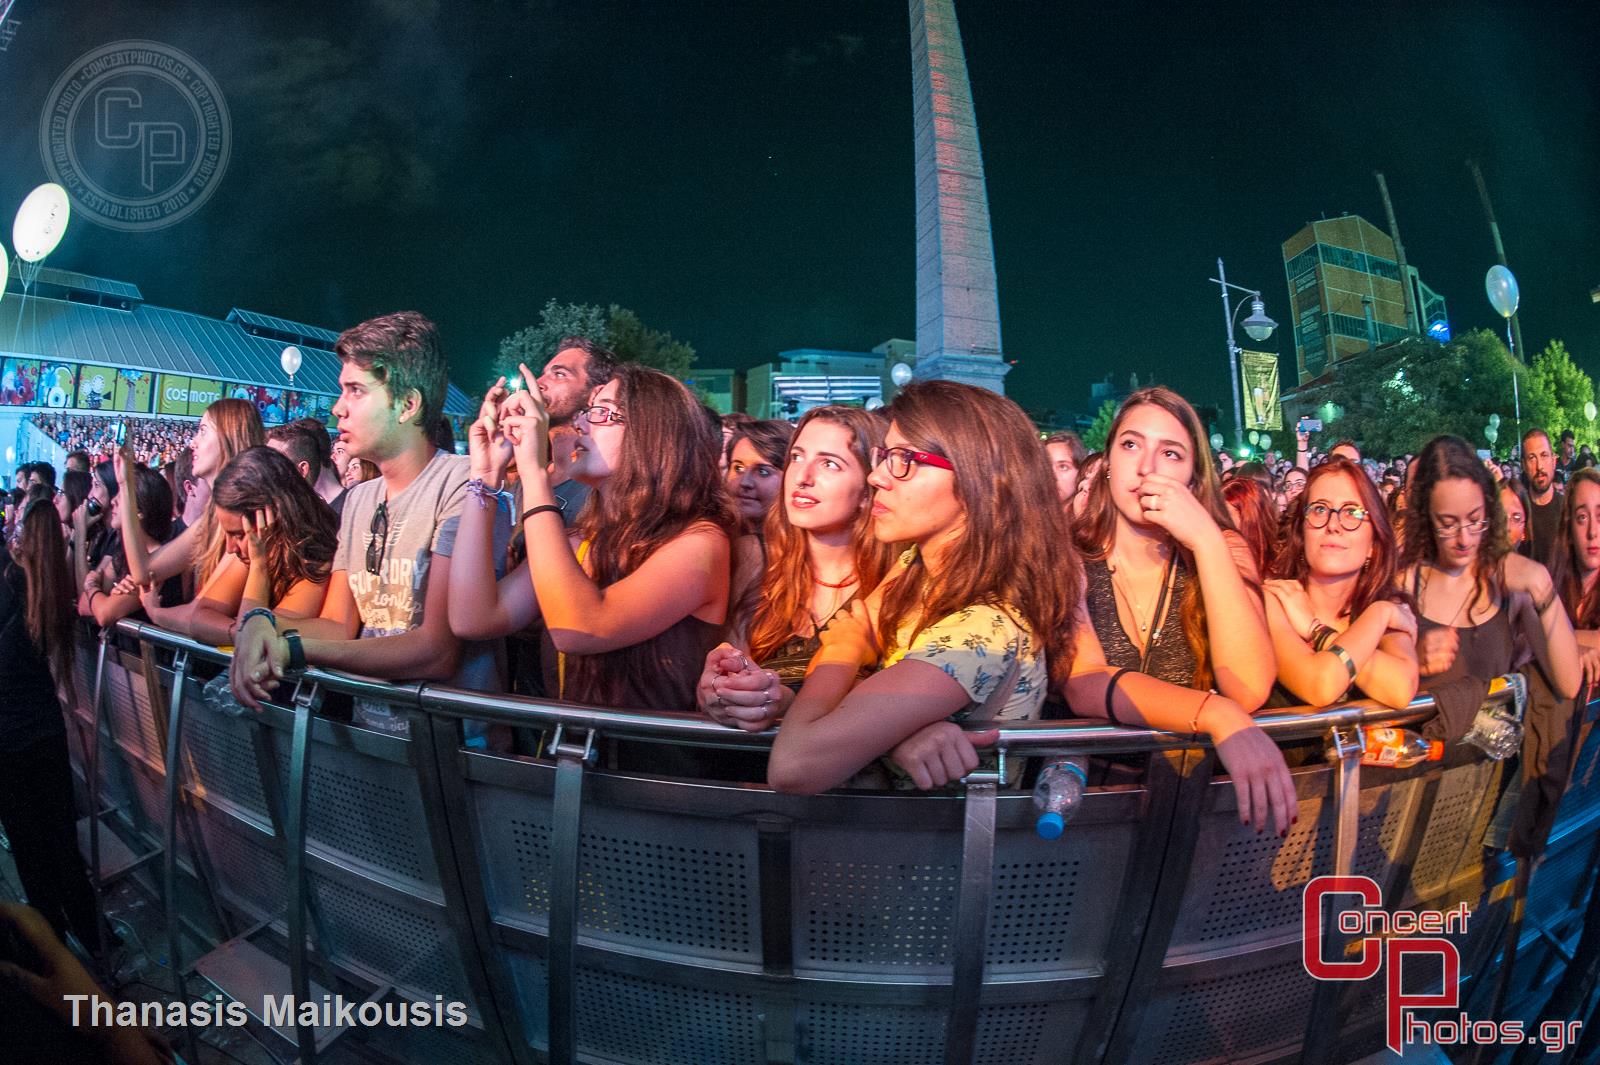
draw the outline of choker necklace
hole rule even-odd
[[[832,589],[842,589],[857,584],[859,579],[857,574],[851,574],[846,580],[836,583],[825,581],[817,577],[813,578],[815,584]]]

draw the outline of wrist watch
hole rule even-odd
[[[300,634],[297,629],[288,629],[281,634],[288,646],[289,654],[288,672],[299,675],[307,669],[307,662]]]

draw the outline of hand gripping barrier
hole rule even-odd
[[[121,622],[118,638],[143,644],[143,659],[110,648],[95,676],[104,709],[74,751],[112,835],[134,846],[162,844],[176,965],[182,936],[212,951],[193,965],[206,975],[256,965],[258,986],[315,998],[326,990],[378,1002],[465,1002],[467,1025],[365,1029],[359,1038],[403,1060],[540,1062],[1055,1063],[1354,1060],[1383,1046],[1383,984],[1313,982],[1300,962],[1302,886],[1333,871],[1373,877],[1389,909],[1473,907],[1466,934],[1457,937],[1466,991],[1487,993],[1507,928],[1521,951],[1506,990],[1514,1004],[1557,980],[1578,941],[1600,827],[1600,741],[1585,731],[1575,770],[1520,925],[1510,924],[1515,865],[1482,845],[1500,790],[1501,762],[1468,762],[1362,774],[1357,750],[1330,767],[1319,758],[1293,772],[1300,816],[1285,840],[1239,826],[1232,783],[1215,778],[1215,754],[1187,737],[1077,720],[1003,729],[1004,756],[1146,754],[1143,777],[1091,790],[1060,841],[1037,838],[1030,799],[978,774],[947,794],[843,793],[794,798],[751,785],[636,776],[595,767],[604,740],[763,750],[772,737],[732,731],[691,715],[634,713],[411,685],[383,685],[311,670],[288,708],[233,718],[202,705],[193,672],[227,660],[220,652],[144,624]],[[1423,698],[1402,713],[1362,703],[1257,718],[1280,744],[1310,743],[1364,722],[1420,723],[1433,709]],[[313,705],[328,691],[385,700],[409,717],[409,736],[379,734],[314,716]],[[547,735],[541,758],[487,753],[461,745],[461,719],[500,723]],[[313,1062],[341,1030],[291,1025],[279,1032]]]

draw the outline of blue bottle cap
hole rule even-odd
[[[1041,838],[1049,840],[1057,839],[1063,834],[1065,821],[1060,813],[1052,811],[1041,814],[1036,823],[1036,831]]]

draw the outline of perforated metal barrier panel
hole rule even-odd
[[[1320,764],[1295,771],[1300,817],[1284,840],[1240,826],[1231,783],[1152,772],[1142,785],[1092,790],[1061,841],[1038,839],[1028,796],[1001,793],[994,803],[993,852],[982,897],[987,914],[978,981],[963,990],[957,924],[969,878],[961,796],[838,794],[805,800],[743,786],[634,777],[525,757],[464,751],[426,727],[405,739],[320,720],[312,723],[305,772],[305,895],[325,933],[305,949],[353,985],[432,1004],[435,995],[469,1004],[470,1027],[366,1032],[372,1049],[400,1059],[448,1062],[570,1060],[614,1065],[795,1062],[804,1065],[913,1065],[947,1062],[954,1018],[966,1010],[971,1061],[1004,1065],[1284,1060],[1297,1056],[1315,990],[1299,959],[1302,890],[1311,877],[1332,872],[1337,831],[1333,771]],[[202,862],[180,832],[184,875],[213,877],[215,897],[240,923],[285,928],[285,900],[293,895],[281,832],[291,779],[293,714],[281,708],[237,718],[207,707],[190,679],[178,755]],[[1355,814],[1353,870],[1383,884],[1392,906],[1465,897],[1488,938],[1504,902],[1487,898],[1482,843],[1500,787],[1496,763],[1364,775]],[[140,656],[112,653],[102,680],[101,793],[131,829],[155,838],[164,819],[165,706],[152,704]],[[1584,746],[1528,911],[1533,923],[1570,925],[1592,879],[1600,808],[1600,739]],[[1350,1048],[1370,1047],[1378,1006],[1365,986],[1342,996],[1338,1026]],[[71,712],[71,752],[82,776],[91,718]],[[1462,948],[1488,965],[1496,944],[1467,936]],[[1529,957],[1545,981],[1556,971],[1530,935]],[[580,806],[561,801],[558,779],[582,780]],[[563,986],[570,991],[571,1018],[550,1014]],[[570,906],[572,941],[550,938]],[[160,700],[173,682],[164,668],[153,679]]]

